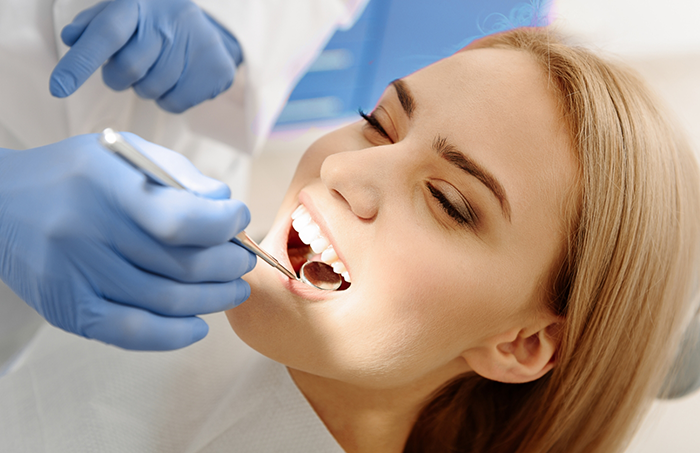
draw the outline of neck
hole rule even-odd
[[[446,380],[426,382],[388,389],[369,389],[333,379],[326,378],[289,368],[290,373],[296,384],[342,448],[349,453],[379,452],[386,453],[399,453],[403,451],[406,441],[423,406],[431,396]]]

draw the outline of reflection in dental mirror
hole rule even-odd
[[[343,282],[343,278],[338,274],[334,272],[331,266],[325,263],[317,261],[307,261],[302,267],[300,271],[300,280],[305,283],[322,290],[338,290]]]

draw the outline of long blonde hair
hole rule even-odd
[[[580,166],[579,193],[564,260],[552,276],[550,309],[564,318],[555,369],[537,382],[516,385],[492,382],[472,374],[459,377],[438,391],[420,414],[406,446],[406,451],[522,452],[618,452],[633,433],[641,417],[659,391],[687,317],[697,265],[700,234],[700,191],[698,171],[694,156],[683,134],[677,129],[639,78],[631,71],[593,55],[590,51],[563,44],[549,29],[522,28],[484,38],[475,46],[512,49],[528,52],[540,64],[560,104]]]

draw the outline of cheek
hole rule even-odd
[[[365,373],[380,374],[383,379],[408,379],[443,366],[496,330],[505,315],[508,297],[504,294],[490,266],[481,265],[479,257],[464,259],[464,253],[460,254],[461,262],[448,251],[440,250],[420,244],[403,245],[386,245],[380,253],[374,252],[363,261],[369,266],[362,269],[364,280],[352,303],[344,306],[341,312],[336,313],[336,322],[345,327],[345,350],[353,358],[345,357],[347,363],[353,363]]]

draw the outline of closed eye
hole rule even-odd
[[[464,205],[463,209],[458,209],[454,203],[450,201],[446,195],[429,182],[427,182],[426,185],[431,194],[438,202],[443,210],[460,225],[464,225],[471,228],[475,228],[478,220],[477,216],[469,204],[465,200],[462,204]]]
[[[360,108],[358,111],[359,115],[365,120],[368,126],[388,140],[391,141],[391,139],[386,131],[381,124],[374,115],[373,113],[367,114]]]

